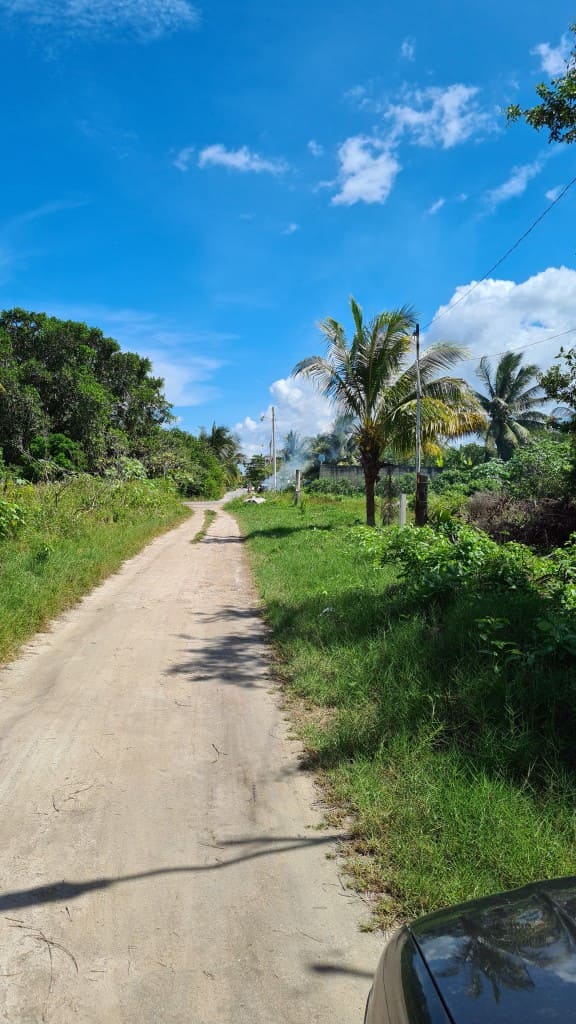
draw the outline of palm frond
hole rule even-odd
[[[482,380],[486,387],[490,398],[495,398],[495,393],[494,386],[492,380],[492,367],[489,359],[485,356],[483,356],[480,361],[476,373],[477,376]]]

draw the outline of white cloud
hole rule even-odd
[[[143,40],[158,38],[177,29],[194,27],[198,21],[197,10],[186,0],[0,0],[0,10],[14,16],[20,16],[37,26],[56,29],[60,32],[93,35],[126,32]]]
[[[195,147],[191,146],[187,146],[180,150],[173,161],[173,165],[178,169],[183,172],[187,171],[195,151]]]
[[[287,164],[282,159],[266,159],[250,151],[245,145],[237,150],[228,150],[221,144],[216,144],[204,148],[199,154],[198,163],[199,167],[204,168],[210,166],[221,166],[242,172],[269,173],[276,175],[284,173],[287,169]]]
[[[519,283],[510,280],[490,279],[482,282],[462,301],[451,309],[447,308],[468,292],[470,284],[459,286],[448,303],[438,308],[437,315],[442,317],[427,332],[426,342],[440,339],[453,341],[467,346],[472,356],[488,355],[496,360],[496,353],[525,346],[576,327],[576,271],[565,267],[552,267]],[[576,344],[576,331],[572,335],[537,344],[526,350],[525,361],[544,368],[551,365],[562,344],[568,347]],[[466,362],[458,372],[474,383],[477,362]]]
[[[412,62],[415,60],[415,44],[414,40],[407,38],[401,43],[400,54],[402,58]]]
[[[384,203],[390,193],[396,176],[401,166],[387,144],[376,138],[363,136],[349,137],[339,148],[338,153],[340,164],[338,179],[341,190],[331,199],[334,205],[352,205],[358,202],[373,203]]]
[[[492,210],[501,203],[519,196],[524,193],[530,181],[536,177],[542,170],[545,164],[545,158],[539,158],[530,163],[514,167],[508,179],[496,188],[486,192],[486,199]]]
[[[314,140],[310,140],[307,145],[309,152],[316,158],[322,156],[324,152],[323,146]]]
[[[461,84],[454,84],[444,88],[433,86],[422,89],[404,89],[399,102],[391,103],[379,107],[385,121],[390,123],[393,140],[398,141],[405,135],[414,144],[426,147],[438,146],[447,149],[464,142],[473,137],[495,129],[495,119],[493,113],[483,110],[477,102],[478,88]]]
[[[317,392],[310,381],[304,379],[284,378],[276,381],[270,386],[271,402],[256,418],[248,416],[242,421],[236,424],[233,429],[241,441],[242,449],[249,457],[255,454],[268,454],[271,438],[271,406],[275,407],[277,447],[281,447],[285,436],[292,429],[302,437],[311,436],[328,431],[335,418],[334,406]]]
[[[206,355],[207,351],[218,348],[224,341],[233,340],[233,336],[203,331],[196,331],[192,328],[165,327],[165,319],[149,312],[127,308],[112,308],[100,305],[59,307],[48,303],[40,303],[39,307],[46,310],[49,314],[66,319],[73,319],[99,326],[106,334],[116,339],[124,350],[134,351],[152,361],[153,373],[165,379],[165,394],[173,405],[191,407],[200,405],[219,396],[219,389],[212,382],[217,372],[224,364],[222,359]]]
[[[556,201],[559,197],[564,188],[564,185],[559,185],[545,192],[545,198],[552,202]]]
[[[292,235],[300,229],[300,225],[296,223],[290,223],[282,232],[282,234],[287,235]]]
[[[566,69],[566,63],[570,54],[570,41],[567,35],[563,35],[558,46],[554,47],[547,43],[542,43],[537,45],[531,50],[531,54],[539,57],[541,70],[551,76],[558,76],[563,74]]]
[[[445,204],[446,200],[442,197],[431,204],[431,205],[426,211],[426,215],[433,215],[437,213]]]
[[[9,222],[9,227],[15,227],[63,212],[78,209],[89,205],[88,200],[56,200],[44,204],[38,207],[33,208],[18,215]]]

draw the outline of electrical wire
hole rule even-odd
[[[486,272],[479,280],[474,282],[466,291],[466,292],[451,303],[441,312],[434,317],[425,326],[422,330],[427,330],[430,326],[446,316],[452,309],[462,302],[500,266],[519,246],[531,233],[536,227],[561,199],[566,195],[569,190],[576,182],[576,175],[562,190],[559,194],[532,223],[528,228],[504,253]]]
[[[531,343],[512,348],[499,352],[489,354],[488,358],[503,356],[511,352],[517,352],[560,338],[576,332],[576,327],[554,334]],[[485,356],[464,357],[460,362],[474,362],[479,361]]]

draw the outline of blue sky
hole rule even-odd
[[[554,146],[524,125],[507,126],[501,109],[509,102],[532,103],[535,83],[563,70],[571,16],[564,3],[482,1],[393,4],[363,0],[276,0],[206,0],[197,6],[185,0],[0,0],[0,50],[3,75],[0,252],[0,307],[19,306],[96,324],[126,347],[151,357],[184,428],[194,431],[215,421],[237,428],[249,452],[267,446],[270,406],[276,405],[279,436],[294,428],[307,435],[326,428],[332,415],[326,404],[289,373],[298,360],[323,349],[316,324],[328,314],[349,323],[347,304],[352,293],[369,314],[406,303],[416,306],[424,326],[443,307],[444,314],[425,336],[465,342],[474,357],[528,344],[530,359],[547,366],[562,342],[533,343],[576,326],[575,187],[496,272],[447,313],[446,307],[487,271],[574,175],[574,148]],[[462,371],[473,380],[475,362],[470,359]]]

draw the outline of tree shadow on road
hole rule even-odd
[[[240,609],[233,606],[228,606],[219,610],[217,614],[199,613],[196,618],[200,625],[227,622],[238,623],[238,629],[219,634],[213,638],[181,633],[180,637],[186,644],[185,656],[181,662],[168,668],[165,674],[193,683],[200,682],[238,686],[248,689],[270,687],[271,680],[268,673],[268,650],[266,646],[266,636],[261,617],[256,609]]]

